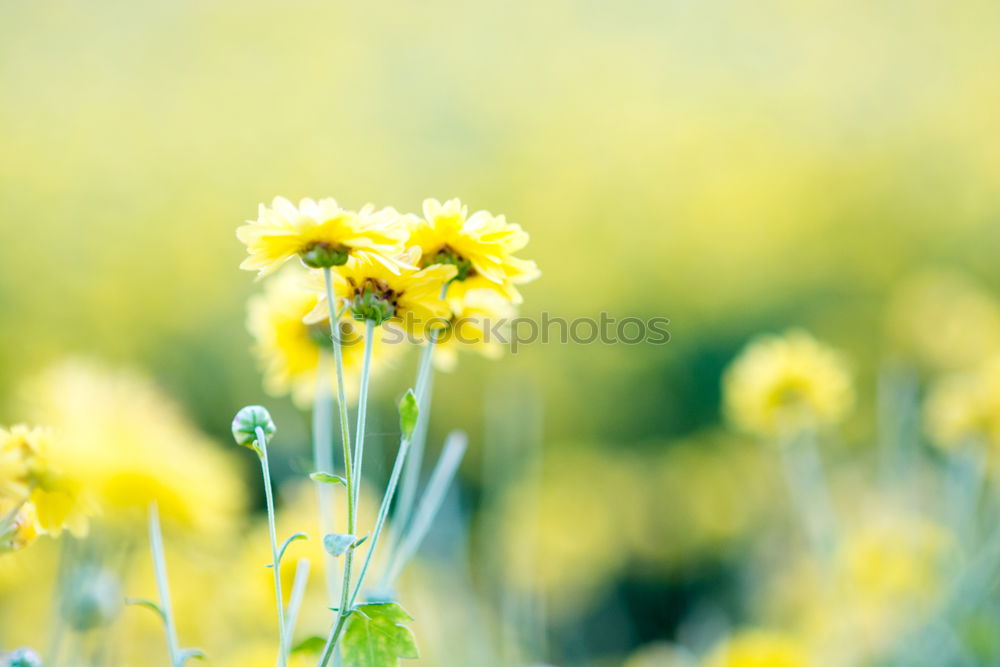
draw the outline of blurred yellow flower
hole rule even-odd
[[[802,642],[782,633],[760,630],[747,630],[728,638],[715,648],[705,662],[705,667],[806,667],[811,664],[806,648]]]
[[[495,216],[486,211],[477,211],[469,217],[467,207],[455,198],[442,203],[435,199],[426,199],[423,204],[424,219],[412,219],[409,244],[420,247],[420,266],[425,267],[437,264],[449,264],[457,267],[454,284],[449,287],[449,291],[464,292],[466,288],[456,286],[469,280],[471,289],[493,288],[514,304],[523,300],[515,285],[528,282],[538,277],[539,271],[533,261],[518,258],[512,255],[526,246],[530,237],[519,225],[507,222],[504,216]]]
[[[55,440],[51,429],[32,428],[22,425],[17,425],[9,430],[0,429],[0,460],[5,471],[4,477],[0,477],[0,491],[16,502],[31,501],[33,518],[41,531],[57,536],[66,528],[79,537],[87,533],[88,517],[94,513],[96,508],[81,486],[80,480],[66,475],[52,460],[51,455]],[[20,469],[15,461],[14,457],[20,457]],[[8,477],[12,471],[15,475]]]
[[[439,370],[451,371],[457,363],[457,357],[460,350],[475,351],[491,359],[499,358],[503,353],[503,344],[493,334],[490,328],[505,320],[509,320],[515,314],[511,304],[494,290],[488,289],[477,289],[466,292],[463,298],[459,299],[449,297],[448,301],[452,309],[452,313],[448,327],[437,334],[434,352],[434,363]]]
[[[319,293],[303,288],[304,277],[299,271],[287,270],[266,285],[264,293],[253,297],[249,300],[247,326],[255,341],[254,351],[264,371],[264,386],[271,395],[281,395],[290,392],[296,404],[307,408],[315,395],[318,373],[325,368],[332,381],[335,371],[332,361],[329,317],[308,325],[302,320],[319,304]],[[349,395],[357,392],[357,382],[350,379],[360,375],[363,360],[364,340],[364,327],[351,318],[343,318],[340,323],[345,382]],[[386,342],[392,333],[383,327],[376,333],[372,353],[372,372],[377,373],[405,350],[401,335],[395,343]]]
[[[750,343],[732,363],[724,374],[723,383],[724,411],[733,424],[746,431],[769,436],[782,435],[804,427],[832,425],[844,419],[855,401],[848,365],[840,354],[817,341],[807,333],[795,330],[780,336],[764,336]]]
[[[283,197],[275,197],[270,208],[261,203],[257,220],[248,222],[237,230],[237,238],[246,245],[249,255],[241,264],[241,269],[257,271],[259,276],[270,274],[291,258],[298,256],[306,265],[315,268],[343,265],[349,258],[368,258],[395,255],[402,250],[407,233],[397,212],[390,208],[375,210],[374,206],[368,205],[357,212],[341,208],[333,198],[327,198],[316,201],[307,198],[301,200],[298,206]]]
[[[141,376],[125,371],[112,371],[90,363],[72,361],[56,365],[25,385],[23,392],[24,409],[39,420],[53,425],[63,436],[50,442],[47,454],[53,469],[71,476],[72,485],[58,488],[51,494],[44,483],[38,486],[45,494],[33,495],[42,525],[65,514],[70,493],[78,492],[99,506],[104,520],[111,522],[133,520],[144,524],[148,503],[156,501],[165,520],[174,521],[192,530],[224,532],[235,528],[232,519],[244,506],[244,490],[231,454],[218,447],[188,423],[176,404]]]
[[[406,331],[421,336],[429,325],[444,325],[450,316],[448,305],[441,297],[442,286],[455,276],[456,266],[440,264],[418,269],[413,265],[419,258],[419,248],[412,247],[397,259],[399,264],[391,265],[370,255],[361,256],[332,272],[335,295],[347,301],[356,320],[367,315],[374,301],[379,310],[380,320],[401,325]],[[315,324],[329,318],[323,279],[317,272],[313,272],[311,285],[318,296],[317,304],[304,320],[309,324]]]
[[[0,500],[0,553],[20,550],[35,541],[41,531],[33,503],[8,500]]]
[[[974,443],[983,443],[995,448],[1000,445],[1000,357],[994,357],[975,370],[946,376],[938,381],[929,392],[924,413],[927,430],[933,442],[944,449],[954,449]]]

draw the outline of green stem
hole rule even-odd
[[[362,474],[362,468],[364,449],[370,374],[370,370],[375,323],[373,320],[366,320],[366,325],[364,347],[364,353],[356,419],[354,474],[355,481],[354,492],[354,506],[358,507]]]
[[[313,463],[315,471],[333,473],[334,465],[332,448],[333,434],[332,396],[329,385],[329,359],[323,355],[320,359],[317,375],[318,379],[313,412]],[[335,532],[334,513],[334,489],[330,484],[323,482],[315,482],[319,510],[320,536]],[[337,602],[336,558],[328,553],[324,553],[324,577],[329,603],[332,607]]]
[[[162,613],[171,667],[178,667],[182,665],[179,646],[172,611],[162,536],[156,502],[150,504],[149,513],[149,537],[159,598],[159,605]]]
[[[278,666],[283,667],[287,666],[288,641],[287,643],[279,560],[272,487],[269,468],[265,434],[261,426],[256,427],[257,445],[260,452],[259,458],[261,463],[267,506],[269,535],[272,551],[272,566],[276,600],[279,634],[279,647]]]
[[[290,643],[294,636],[295,629],[308,582],[310,566],[310,561],[306,558],[302,558],[297,561],[290,599],[287,611],[286,618],[285,633]]]
[[[433,337],[429,339],[422,349],[415,386],[415,396],[418,408],[417,424],[414,432],[412,449],[399,492],[399,499],[393,520],[394,532],[399,533],[408,524],[415,503],[422,465],[429,419],[426,391],[432,371],[431,361],[433,356],[434,342]]]

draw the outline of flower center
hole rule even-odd
[[[372,321],[378,325],[392,318],[396,313],[399,298],[404,292],[397,292],[383,281],[372,278],[367,278],[359,285],[352,279],[348,279],[354,291],[350,306],[353,317],[359,321]]]
[[[436,264],[448,264],[456,266],[457,271],[454,281],[463,281],[475,275],[475,271],[470,260],[466,258],[446,244],[442,246],[436,251],[423,255],[421,262],[423,268]]]
[[[319,241],[308,244],[299,254],[303,262],[311,268],[328,268],[345,264],[349,255],[349,248],[341,244]]]

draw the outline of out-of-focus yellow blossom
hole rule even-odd
[[[644,560],[654,565],[675,568],[704,559],[717,560],[732,552],[758,531],[760,526],[773,516],[771,509],[775,504],[775,492],[781,490],[773,457],[767,456],[758,447],[747,447],[743,437],[721,432],[708,432],[680,441],[665,443],[658,447],[663,453],[644,464],[644,482],[647,489],[647,502],[654,507],[670,508],[669,511],[650,511],[644,531],[637,533],[635,549]],[[745,484],[746,479],[754,479],[754,484]]]
[[[1000,352],[1000,305],[995,296],[969,276],[956,271],[935,270],[921,273],[904,283],[893,296],[889,305],[887,320],[890,334],[903,349],[925,364],[934,368],[950,370],[966,369]]]
[[[521,588],[538,586],[545,592],[555,614],[571,613],[592,596],[598,594],[618,574],[629,558],[629,547],[648,526],[647,507],[644,503],[644,489],[634,481],[642,472],[631,462],[585,445],[557,449],[545,453],[541,479],[528,479],[508,490],[503,508],[502,543],[510,548],[507,561],[512,571],[505,575],[505,584]],[[586,518],[583,525],[575,518]]]
[[[503,353],[503,344],[493,335],[498,324],[513,317],[515,311],[508,301],[492,289],[478,289],[467,291],[462,299],[448,298],[452,311],[449,326],[437,333],[434,355],[434,363],[439,370],[449,371],[455,368],[459,350],[475,351],[491,359],[499,358]]]
[[[278,650],[277,642],[270,644],[263,642],[255,642],[245,646],[234,647],[231,651],[211,661],[220,667],[274,667],[276,657]],[[291,653],[287,661],[288,667],[313,667],[317,661],[316,656],[301,652]]]
[[[1000,446],[1000,357],[993,357],[976,370],[947,376],[939,380],[929,393],[925,408],[925,420],[927,429],[933,442],[944,449],[955,449],[972,443],[983,443],[995,448]]]
[[[102,516],[111,522],[130,519],[143,523],[149,502],[156,501],[165,520],[175,521],[194,531],[232,531],[233,519],[244,505],[244,490],[231,454],[218,447],[186,422],[177,405],[146,379],[127,371],[114,371],[89,363],[71,360],[51,368],[23,387],[24,409],[39,420],[51,424],[65,437],[51,441],[48,453],[53,469],[70,472],[81,490],[101,508]],[[65,496],[45,497],[55,515],[64,509]],[[45,526],[45,511],[37,498],[33,498]]]
[[[423,334],[428,325],[444,324],[450,316],[448,305],[441,297],[441,289],[446,282],[455,276],[456,269],[454,265],[438,264],[419,269],[413,265],[419,260],[420,249],[415,246],[396,258],[400,264],[393,266],[370,255],[357,258],[332,273],[335,296],[347,301],[355,318],[363,317],[358,302],[364,302],[366,308],[376,301],[381,321],[401,325],[405,330],[418,336]],[[328,309],[322,275],[312,273],[311,285],[318,296],[317,304],[304,320],[309,324],[316,324],[328,318]]]
[[[844,419],[855,401],[848,365],[839,353],[820,343],[806,332],[795,330],[780,336],[764,336],[750,343],[733,362],[725,373],[723,380],[724,407],[727,417],[738,427],[749,432],[770,436],[785,434],[804,427],[832,425]]]
[[[460,296],[470,289],[494,289],[513,303],[521,303],[522,297],[515,286],[536,279],[540,274],[534,261],[517,258],[512,254],[527,246],[530,237],[519,225],[507,222],[504,216],[495,216],[484,210],[476,211],[469,217],[467,207],[455,198],[442,203],[435,199],[426,199],[423,204],[424,218],[411,220],[411,233],[408,243],[419,247],[421,251],[419,262],[422,267],[443,263],[456,266],[457,270],[454,283],[449,286],[449,296]]]
[[[7,500],[0,500],[0,553],[20,550],[35,541],[40,533],[35,507],[32,503]]]
[[[829,567],[825,568],[810,557],[804,557],[793,563],[784,565],[775,580],[776,584],[766,595],[770,609],[767,613],[776,616],[792,626],[826,657],[842,656],[830,664],[852,664],[860,658],[876,658],[910,629],[922,622],[935,605],[943,589],[945,568],[953,552],[954,539],[943,526],[928,519],[897,509],[884,499],[873,498],[868,494],[860,494],[861,500],[843,520],[843,530]]]
[[[296,403],[304,407],[309,405],[315,393],[319,369],[325,368],[333,380],[335,369],[332,362],[329,317],[307,325],[303,320],[316,306],[319,300],[318,292],[302,288],[303,275],[297,271],[286,271],[268,283],[263,294],[252,297],[248,305],[247,327],[255,340],[254,350],[264,371],[264,384],[267,391],[275,396],[291,392]],[[364,326],[351,318],[343,318],[340,323],[345,381],[349,397],[357,392],[357,382],[351,379],[360,375],[364,353]],[[372,351],[372,372],[377,373],[405,350],[401,335],[396,335],[394,344],[386,342],[394,333],[383,327],[376,334]]]
[[[245,244],[249,255],[241,264],[242,269],[256,271],[262,276],[273,272],[290,259],[297,256],[308,266],[315,268],[343,265],[350,258],[365,258],[383,262],[382,257],[395,255],[402,251],[407,232],[398,213],[390,208],[377,210],[370,204],[356,212],[341,208],[333,198],[327,198],[316,201],[307,198],[301,200],[298,206],[283,197],[275,197],[270,208],[261,203],[257,220],[248,222],[237,230],[237,238]]]
[[[725,640],[713,650],[704,663],[705,667],[809,667],[811,663],[808,651],[804,643],[789,635],[772,631],[758,630],[746,630]]]
[[[9,430],[0,429],[0,458],[7,473],[15,473],[10,477],[0,478],[0,490],[5,491],[7,497],[19,502],[30,500],[34,517],[39,529],[56,537],[66,528],[79,537],[85,535],[89,526],[88,517],[95,512],[95,504],[83,488],[79,478],[68,476],[62,470],[73,470],[54,463],[52,453],[56,442],[51,429],[33,428],[18,424]],[[20,470],[14,459],[20,458]]]

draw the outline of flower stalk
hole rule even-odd
[[[272,551],[272,566],[276,600],[279,634],[279,650],[278,663],[279,667],[286,667],[289,646],[287,641],[282,592],[278,546],[276,534],[275,515],[272,486],[269,468],[265,432],[261,426],[256,426],[256,432],[257,438],[256,442],[258,449],[264,483],[268,518],[269,535]]]

